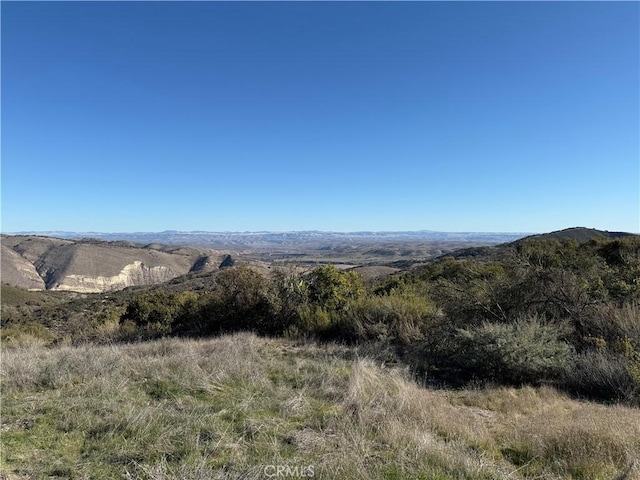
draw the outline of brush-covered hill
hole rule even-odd
[[[612,232],[608,231],[582,227],[573,227],[565,229],[546,233],[527,236],[514,241],[493,246],[486,246],[466,248],[460,249],[450,253],[447,253],[437,258],[446,257],[462,258],[469,257],[475,257],[486,258],[497,257],[527,242],[536,241],[558,241],[573,240],[580,244],[583,244],[593,240],[611,240],[639,235],[627,232]]]
[[[582,227],[574,227],[542,234],[529,236],[518,240],[512,243],[517,243],[525,239],[534,240],[558,240],[560,241],[570,239],[577,241],[579,243],[585,243],[592,240],[599,239],[614,239],[635,235],[627,232],[612,232],[608,231]]]
[[[72,240],[38,236],[16,236],[2,235],[2,252],[1,279],[3,283],[30,290],[63,290],[87,293],[93,293],[117,290],[130,286],[164,283],[176,277],[192,272],[215,271],[229,258],[229,252],[203,248],[169,246],[158,244],[140,245],[129,242],[111,242],[89,239]]]

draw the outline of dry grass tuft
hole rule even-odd
[[[407,369],[386,367],[369,357],[361,358],[357,350],[339,345],[324,345],[259,338],[248,333],[205,340],[170,339],[130,345],[18,349],[2,351],[2,455],[0,473],[8,478],[84,478],[198,479],[265,478],[266,466],[313,467],[314,478],[385,479],[589,479],[636,479],[638,467],[631,464],[640,451],[640,412],[636,409],[575,401],[549,388],[504,388],[457,391],[439,391],[422,388],[411,379]]]

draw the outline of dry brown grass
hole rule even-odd
[[[2,352],[2,458],[0,472],[8,478],[142,478],[155,479],[266,478],[265,465],[313,466],[314,478],[377,479],[585,479],[638,478],[637,468],[629,468],[640,451],[640,412],[636,409],[575,401],[550,388],[494,389],[454,391],[424,389],[414,382],[406,369],[387,367],[358,350],[338,345],[305,344],[241,334],[208,340],[188,341],[173,339],[129,345],[102,347],[12,349]]]

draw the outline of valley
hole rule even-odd
[[[129,286],[159,284],[189,273],[217,270],[227,262],[251,265],[264,272],[271,267],[293,266],[309,268],[315,265],[332,264],[345,268],[360,268],[365,276],[374,276],[395,271],[462,248],[492,245],[511,239],[519,239],[519,234],[473,233],[456,234],[433,232],[373,232],[339,233],[330,232],[242,233],[175,232],[119,234],[44,232],[52,236],[28,234],[2,235],[2,282],[30,290],[61,290],[90,293],[118,290]]]

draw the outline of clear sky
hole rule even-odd
[[[543,232],[575,226],[640,232],[640,3],[636,2],[232,2],[3,2],[2,7],[2,232],[54,230],[118,232],[176,230],[241,231],[276,230],[414,230]]]

